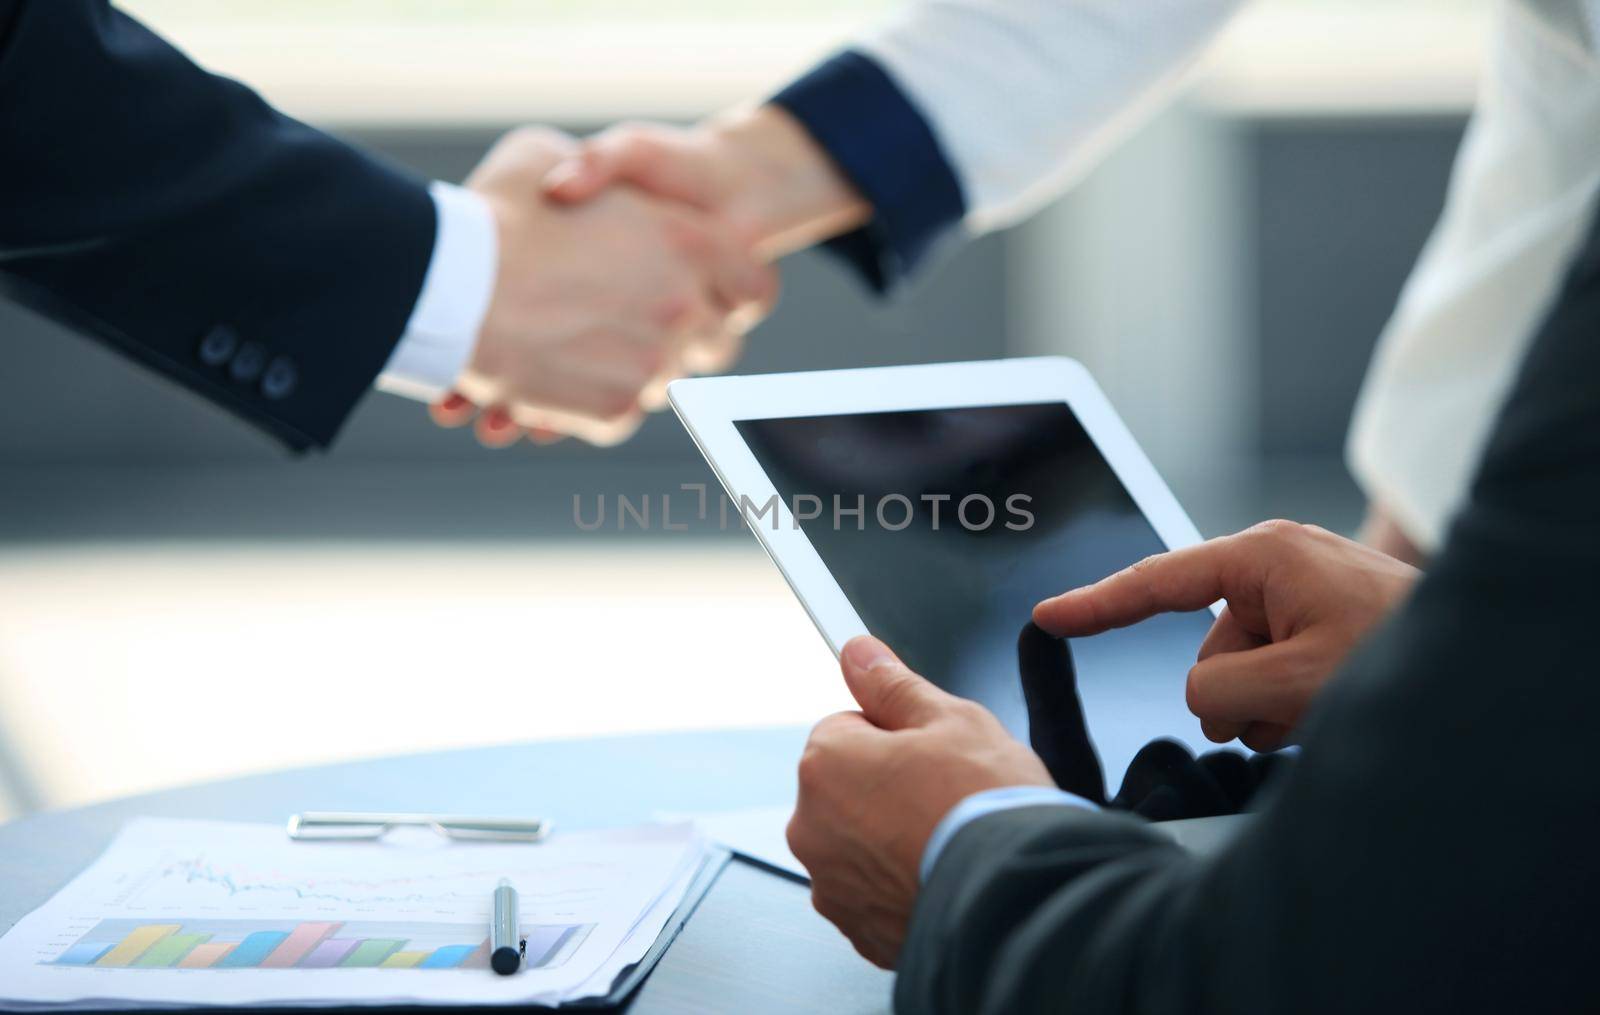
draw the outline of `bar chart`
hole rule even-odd
[[[109,918],[98,923],[46,965],[109,969],[226,970],[297,970],[372,969],[444,970],[489,969],[486,926],[471,924],[382,922],[207,920],[174,919],[157,922]],[[522,926],[526,969],[552,969],[566,960],[593,928],[585,923]]]

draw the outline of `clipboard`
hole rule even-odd
[[[536,1005],[468,1005],[447,1009],[437,1005],[364,1006],[354,1007],[318,1006],[283,1007],[248,1007],[254,1015],[304,1015],[308,1013],[357,1012],[368,1015],[412,1015],[449,1010],[485,1013],[511,1011],[608,1011],[620,1009],[644,983],[660,959],[680,933],[731,859],[731,853],[722,849],[713,849],[705,858],[681,901],[646,954],[639,961],[620,971],[606,995],[566,1002],[558,1006]],[[115,1005],[102,1008],[77,1008],[72,1015],[90,1012],[126,1013],[140,1011],[176,1011],[186,1015],[220,1015],[241,1011],[238,1007],[222,1008]]]
[[[532,1010],[611,1010],[621,1007],[644,982],[661,957],[674,941],[730,861],[732,855],[724,849],[715,849],[709,853],[677,908],[664,926],[653,945],[639,961],[621,971],[613,982],[611,990],[605,996],[568,1002],[555,1009],[536,1007]]]

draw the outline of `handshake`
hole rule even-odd
[[[434,421],[445,427],[475,422],[478,439],[490,446],[506,446],[526,435],[541,444],[569,436],[610,445],[630,437],[647,411],[664,407],[666,382],[689,373],[723,370],[737,358],[746,332],[772,310],[779,289],[775,259],[861,224],[871,213],[862,198],[803,128],[778,107],[762,106],[687,128],[621,124],[583,143],[551,129],[527,127],[510,132],[495,145],[465,182],[491,209],[500,252],[492,295],[468,365],[451,392],[431,407]]]

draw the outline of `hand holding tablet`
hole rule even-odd
[[[671,402],[748,522],[835,651],[852,637],[869,631],[893,647],[906,664],[946,691],[983,703],[1018,740],[1030,742],[1028,710],[1018,672],[1017,640],[1036,603],[1069,588],[1088,584],[1154,553],[1197,543],[1199,534],[1082,366],[1064,358],[684,380],[670,386]],[[1078,685],[1088,730],[1110,786],[1119,786],[1133,756],[1149,741],[1166,735],[1195,748],[1206,743],[1183,698],[1184,678],[1214,617],[1202,608],[1073,643]]]

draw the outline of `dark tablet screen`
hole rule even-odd
[[[1018,675],[1017,640],[1037,601],[1071,587],[1083,585],[1166,548],[1066,403],[1048,403],[736,421],[736,426],[820,557],[870,631],[893,647],[909,665],[942,687],[988,706],[1021,741],[1029,742],[1028,716]],[[1115,792],[1134,753],[1151,739],[1170,735],[1199,750],[1206,742],[1184,702],[1185,678],[1212,618],[1203,612],[1162,617],[1133,627],[1071,642],[1087,728],[1102,761],[1109,792]],[[749,524],[770,526],[774,519],[747,512]]]

